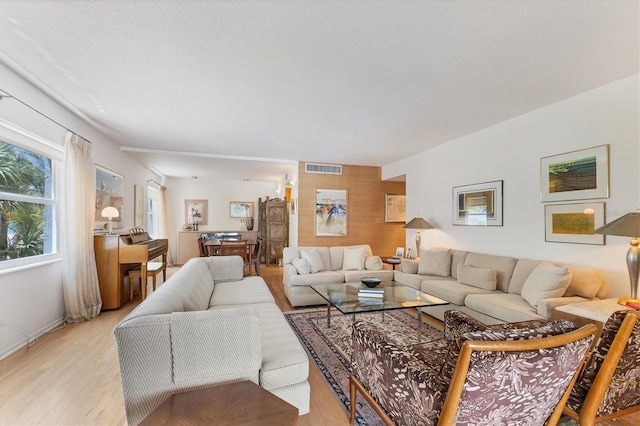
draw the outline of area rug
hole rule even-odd
[[[349,388],[350,362],[351,352],[351,335],[353,315],[344,315],[332,308],[331,317],[331,328],[327,328],[327,312],[325,308],[307,310],[286,312],[285,316],[328,385],[347,413],[350,413]],[[417,319],[403,310],[385,312],[383,321],[383,313],[364,313],[355,315],[357,320],[371,321],[380,329],[402,344],[417,343]],[[358,395],[355,423],[359,425],[377,426],[383,424],[379,417],[362,396]],[[442,338],[442,332],[426,324],[422,324],[421,342]]]

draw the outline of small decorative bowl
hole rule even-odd
[[[382,280],[380,278],[372,277],[363,277],[362,279],[361,277],[361,282],[370,288],[374,288],[380,284]]]

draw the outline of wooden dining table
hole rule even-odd
[[[206,240],[204,244],[207,252],[208,256],[218,256],[220,251],[221,244],[221,240]],[[247,246],[249,266],[252,264],[253,251],[258,243],[254,240],[247,240]]]

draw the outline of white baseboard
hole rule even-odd
[[[28,336],[28,342],[22,339],[18,342],[10,347],[3,350],[0,354],[0,360],[1,360],[16,352],[46,333],[60,326],[64,323],[64,319],[61,318],[56,320],[41,328],[32,334]],[[0,327],[6,327],[15,330],[17,329],[12,326],[0,325]],[[22,331],[18,331],[24,335],[27,335]]]

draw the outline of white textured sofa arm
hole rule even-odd
[[[188,389],[244,380],[259,382],[259,372],[262,362],[260,327],[260,319],[254,311],[248,308],[234,308],[203,311],[177,312],[166,314],[135,317],[118,325],[114,332],[118,347],[125,405],[129,424],[138,424],[171,394]]]

